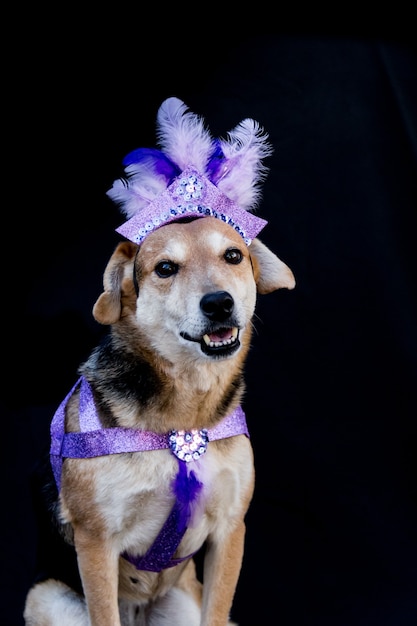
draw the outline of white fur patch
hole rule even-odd
[[[225,244],[228,240],[225,238],[224,234],[214,230],[208,233],[206,240],[208,245],[215,251],[221,252],[223,249]]]
[[[201,622],[201,611],[197,604],[192,597],[182,590],[174,588],[169,591],[167,595],[159,599],[153,607],[151,612],[146,615],[143,608],[139,609],[133,605],[125,604],[122,603],[120,608],[121,622],[122,626],[184,626],[184,622],[187,626],[199,626]],[[229,621],[227,626],[239,626],[234,622]]]
[[[28,595],[24,614],[26,626],[50,626],[54,625],[65,626],[90,626],[84,599],[59,581],[49,580],[32,588]],[[122,626],[184,626],[184,622],[189,626],[199,626],[201,615],[200,609],[194,599],[181,589],[173,588],[164,596],[158,599],[154,604],[151,611],[145,610],[127,602],[120,602],[120,614]],[[37,616],[36,621],[28,616],[32,614]]]
[[[171,239],[166,241],[166,247],[160,251],[160,256],[175,260],[178,264],[184,261],[189,253],[188,247],[186,245],[183,241],[176,239]]]
[[[24,614],[25,622],[26,626],[51,626],[57,624],[60,626],[89,626],[90,622],[87,614],[86,605],[84,599],[62,582],[54,580],[48,580],[33,587],[27,596]],[[37,619],[29,617],[35,615]]]

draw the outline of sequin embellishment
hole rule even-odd
[[[207,429],[198,430],[193,428],[191,431],[179,430],[173,430],[169,433],[168,440],[169,447],[175,456],[182,461],[188,462],[199,459],[206,451],[208,442],[209,441]]]
[[[250,213],[233,205],[232,201],[220,193],[217,188],[202,176],[198,176],[195,172],[189,170],[176,180],[146,208],[137,213],[133,217],[115,231],[120,233],[138,245],[142,243],[146,236],[158,227],[184,217],[214,217],[231,226],[244,240],[246,244],[250,245],[252,238],[248,236],[247,229],[254,233],[259,232],[260,228],[252,229],[251,222],[261,220]]]
[[[202,181],[197,178],[193,173],[187,177],[182,177],[179,181],[179,183],[173,195],[175,197],[181,196],[185,201],[196,200],[200,199],[202,196],[203,185]]]

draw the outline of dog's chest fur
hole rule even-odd
[[[157,450],[81,460],[66,459],[62,495],[62,514],[66,521],[85,515],[90,520],[104,518],[106,533],[117,536],[120,552],[131,549],[140,554],[147,549],[167,517],[173,505],[174,498],[171,486],[178,468],[178,462],[168,450]],[[194,507],[186,542],[188,546],[183,553],[196,551],[211,530],[240,512],[241,501],[252,480],[251,449],[246,437],[237,437],[232,440],[210,443],[204,457],[195,462],[191,462],[189,468],[203,485],[201,493]],[[89,494],[88,503],[79,501],[77,494],[80,490]],[[227,447],[227,463],[221,449]]]

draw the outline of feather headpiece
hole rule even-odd
[[[228,133],[227,139],[213,139],[205,126],[203,119],[194,113],[178,98],[172,97],[165,100],[160,107],[157,116],[157,136],[159,149],[140,148],[127,155],[123,161],[125,177],[116,180],[107,194],[119,207],[121,211],[128,219],[116,231],[135,243],[140,244],[149,233],[161,226],[185,217],[216,217],[233,227],[243,238],[248,246],[268,222],[250,213],[256,208],[260,198],[259,184],[264,180],[268,171],[261,160],[272,154],[272,147],[268,141],[268,136],[260,125],[252,119],[245,119]]]

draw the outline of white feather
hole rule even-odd
[[[139,211],[145,207],[166,189],[166,180],[163,176],[158,177],[152,170],[145,166],[138,167],[134,164],[127,167],[125,171],[130,176],[126,179],[119,179],[115,180],[111,189],[107,191],[107,195],[118,205],[121,212],[129,219]]]
[[[217,184],[218,188],[243,208],[247,210],[255,208],[259,201],[261,193],[258,185],[264,180],[268,172],[268,168],[263,165],[262,159],[271,155],[274,150],[268,140],[268,135],[257,121],[248,118],[239,123],[233,130],[228,133],[227,140],[219,141],[227,161],[228,171],[224,177]]]
[[[164,153],[182,169],[193,165],[200,173],[205,173],[206,165],[213,149],[212,138],[205,126],[202,118],[196,114],[188,111],[188,107],[179,99],[174,96],[165,100],[160,107],[157,116],[157,135],[160,148]]]

